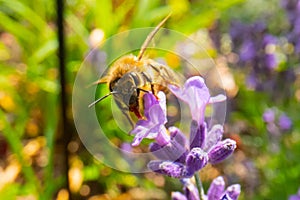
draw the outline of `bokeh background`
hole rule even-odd
[[[181,190],[180,181],[152,173],[134,174],[120,172],[104,165],[92,156],[82,144],[77,134],[72,117],[72,89],[76,74],[87,55],[92,51],[93,55],[90,61],[94,66],[106,62],[107,52],[93,50],[99,43],[118,33],[135,28],[155,26],[172,11],[172,15],[164,27],[183,33],[199,42],[213,59],[220,74],[228,98],[225,128],[225,136],[237,140],[238,148],[232,157],[219,165],[206,167],[201,173],[205,190],[216,176],[223,175],[228,184],[240,183],[242,187],[241,199],[286,199],[291,195],[296,193],[300,185],[300,51],[300,0],[218,0],[214,1],[182,0],[136,0],[68,0],[64,1],[63,20],[65,44],[64,66],[65,74],[60,73],[58,50],[59,46],[57,25],[58,1],[0,0],[0,168],[0,199],[30,199],[90,199],[170,199],[170,191]],[[130,136],[124,136],[110,126],[111,119],[111,110],[105,109],[111,101],[104,101],[97,107],[105,118],[110,134],[109,138],[116,146],[130,140]],[[180,67],[180,61],[170,54],[164,58],[168,65],[175,68]],[[66,78],[61,82],[61,75]],[[108,89],[99,92],[104,94]]]

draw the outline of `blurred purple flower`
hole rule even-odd
[[[276,44],[277,42],[277,38],[270,34],[266,34],[263,39],[263,47],[265,47],[270,44]]]
[[[155,139],[156,139],[157,143],[162,144],[160,145],[166,144],[169,142],[170,138],[167,133],[167,131],[164,125],[167,121],[166,112],[166,98],[164,93],[160,91],[157,95],[159,99],[158,101],[155,96],[153,94],[149,93],[148,93],[143,96],[144,100],[144,114],[146,118],[146,119],[139,120],[136,124],[134,128],[131,132],[131,134],[135,134],[135,136],[132,143],[132,146],[136,146],[140,144],[140,143],[144,138]]]
[[[253,41],[249,39],[249,40],[244,41],[241,48],[240,53],[240,60],[245,62],[246,61],[252,60],[255,57],[256,53],[256,49]]]
[[[292,125],[292,121],[291,120],[286,114],[283,114],[279,117],[278,124],[281,130],[287,130],[291,129]]]
[[[221,102],[226,100],[226,97],[224,95],[220,95],[211,98],[207,87],[203,78],[199,76],[196,76],[189,78],[185,83],[182,89],[174,85],[169,85],[169,88],[172,93],[180,99],[189,105],[192,117],[192,119],[198,123],[198,124],[202,124],[204,122],[204,118],[205,110],[207,104],[212,103]]]
[[[247,76],[246,82],[247,86],[249,89],[253,89],[257,88],[258,84],[258,81],[256,75],[253,73],[251,73],[251,74]]]
[[[271,53],[267,53],[264,58],[265,65],[268,69],[272,70],[276,68],[278,64],[276,58],[275,54]]]
[[[291,120],[285,113],[281,112],[282,113],[278,118],[276,116],[276,108],[270,108],[266,109],[263,115],[263,119],[267,124],[267,130],[274,135],[280,136],[280,130],[282,131],[286,131],[292,128],[292,122]],[[278,112],[277,110],[277,116],[278,114],[279,110]],[[278,119],[277,121],[276,118]]]
[[[274,109],[266,109],[264,113],[263,114],[263,120],[267,123],[271,123],[275,121],[275,113]]]
[[[300,196],[298,195],[293,195],[289,196],[289,199],[287,200],[300,200]]]
[[[297,194],[289,196],[289,199],[287,200],[300,200],[300,189],[299,187]]]

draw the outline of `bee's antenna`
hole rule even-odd
[[[100,98],[88,105],[89,108],[93,106],[107,97],[118,92],[115,91],[113,91]]]
[[[147,47],[155,35],[158,31],[168,19],[171,15],[171,13],[167,15],[155,28],[147,37],[143,44],[139,53],[137,57],[137,60],[140,60],[142,57]]]

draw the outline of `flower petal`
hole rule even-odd
[[[135,135],[132,145],[135,146],[139,145],[141,141],[145,138],[153,139],[157,139],[158,144],[167,144],[170,139],[164,126],[164,125],[167,121],[166,112],[166,100],[165,96],[163,92],[160,92],[159,95],[160,100],[157,100],[155,96],[154,95],[150,93],[146,93],[143,98],[144,98],[144,114],[147,119],[145,120],[139,120],[136,124],[134,128],[130,133]]]
[[[172,85],[169,85],[169,88],[172,93],[180,99],[187,103],[189,105],[192,117],[192,119],[198,122],[198,124],[202,124],[204,120],[205,112],[205,108],[209,101],[210,97],[209,91],[205,84],[204,80],[202,77],[198,76],[194,76],[194,77],[189,78],[184,85],[182,89]]]

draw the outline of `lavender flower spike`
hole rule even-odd
[[[221,141],[217,143],[217,144],[212,147],[208,153],[209,158],[209,162],[212,164],[216,164],[222,161],[232,154],[234,151],[236,147],[236,143],[235,141],[230,139],[226,139],[226,140]]]
[[[168,143],[170,139],[170,138],[167,133],[167,131],[164,125],[167,121],[166,112],[166,98],[164,93],[160,91],[157,95],[159,99],[158,101],[156,98],[153,94],[149,93],[145,94],[143,98],[144,98],[144,112],[145,116],[147,119],[146,120],[142,119],[137,122],[134,128],[131,132],[131,134],[135,134],[135,136],[132,143],[132,146],[136,146],[140,144],[140,143],[144,138],[155,139],[160,145],[164,145]]]

